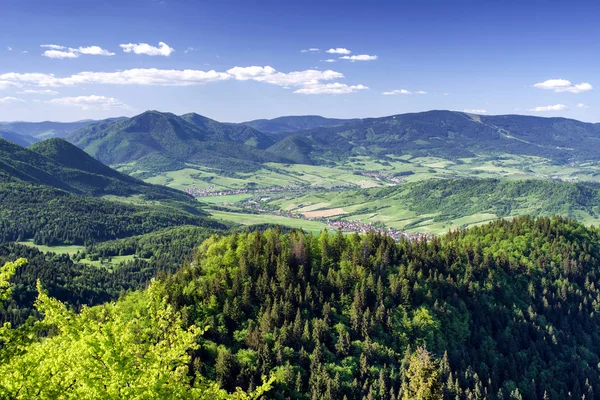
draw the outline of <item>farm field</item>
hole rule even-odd
[[[265,214],[253,214],[237,212],[232,212],[211,210],[209,211],[214,218],[221,220],[233,222],[248,226],[264,224],[276,224],[293,228],[302,229],[309,232],[317,233],[327,228],[327,224],[316,221],[308,221],[300,219],[290,218],[275,215]]]
[[[494,158],[487,156],[451,160],[437,157],[384,156],[380,159],[364,156],[351,157],[347,160],[333,165],[317,165],[266,163],[263,168],[253,172],[225,172],[202,166],[188,164],[187,168],[176,171],[163,172],[151,177],[145,177],[146,182],[167,186],[182,190],[188,190],[194,188],[210,190],[260,189],[276,187],[297,186],[308,188],[338,189],[343,188],[363,188],[384,187],[392,184],[416,182],[434,178],[462,178],[466,177],[515,179],[552,179],[600,182],[600,166],[590,162],[572,166],[554,165],[549,160],[539,157],[504,154]],[[394,182],[390,178],[397,178],[398,182]]]

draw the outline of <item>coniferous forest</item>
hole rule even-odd
[[[600,2],[441,0],[146,0],[140,1],[0,0],[0,400],[600,400],[600,111],[599,80]]]
[[[600,262],[600,232],[569,219],[520,217],[455,232],[429,240],[396,242],[381,234],[351,235],[324,232],[318,235],[274,229],[208,237],[176,273],[159,275],[146,290],[122,295],[115,301],[94,307],[72,307],[78,303],[100,303],[118,297],[119,283],[107,281],[93,300],[85,292],[101,279],[81,271],[80,287],[54,287],[52,297],[39,279],[32,318],[3,328],[1,388],[5,397],[28,398],[33,394],[48,399],[61,392],[66,398],[96,398],[100,395],[146,398],[151,389],[162,398],[202,398],[210,393],[253,393],[266,391],[265,398],[336,399],[532,399],[593,398],[600,392],[599,349],[600,322],[598,315],[600,292],[596,284]],[[16,284],[2,302],[6,306],[21,289]],[[40,255],[20,253],[37,263]],[[61,289],[79,294],[61,298]],[[26,275],[28,263],[15,269]]]

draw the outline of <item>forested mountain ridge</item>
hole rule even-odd
[[[152,185],[114,170],[98,161],[80,149],[62,139],[55,138],[46,140],[25,148],[0,139],[0,174],[4,175],[6,179],[16,179],[36,184],[48,185],[78,194],[99,195],[117,195],[122,196],[143,195],[150,199],[159,199],[192,202],[192,198],[181,192],[169,188]]]
[[[37,144],[30,150],[0,139],[0,242],[33,239],[35,243],[51,245],[66,244],[87,244],[152,232],[156,230],[173,226],[192,225],[224,230],[225,225],[208,218],[198,202],[187,194],[173,189],[149,184],[111,169],[104,165],[73,145],[61,139],[51,139]],[[140,204],[133,204],[126,199],[131,196],[138,196]],[[105,195],[115,196],[112,201],[97,197]]]
[[[131,118],[112,121],[105,121],[87,126],[71,134],[67,139],[106,164],[138,163],[140,170],[171,170],[184,168],[185,162],[224,169],[255,171],[258,164],[270,161],[313,164],[344,160],[351,156],[364,155],[378,157],[388,155],[434,156],[454,160],[482,155],[497,155],[506,154],[542,157],[559,164],[575,161],[598,161],[600,149],[600,125],[563,118],[549,118],[515,115],[485,116],[451,111],[432,111],[383,117],[346,120],[328,119],[316,116],[287,117],[266,121],[251,121],[247,124],[225,124],[191,113],[179,117],[173,114],[150,111]]]
[[[189,317],[187,323],[210,327],[192,361],[196,368],[228,388],[252,386],[262,374],[273,372],[278,379],[272,398],[324,399],[359,398],[388,399],[416,399],[416,391],[422,384],[433,394],[423,399],[537,399],[594,398],[600,393],[598,300],[600,293],[596,283],[600,270],[600,232],[567,219],[520,217],[450,233],[430,241],[399,241],[371,233],[361,236],[291,234],[270,231],[211,238],[201,246],[192,264],[179,271],[165,282],[169,300]],[[428,353],[413,353],[417,346],[426,346]]]
[[[296,132],[289,132],[287,136],[297,136],[307,139],[313,148],[312,158],[344,158],[351,154],[383,155],[388,154],[400,155],[404,154],[436,156],[453,159],[471,157],[480,153],[501,154],[505,153],[545,157],[561,163],[571,160],[597,159],[600,148],[600,125],[563,118],[549,118],[515,115],[487,116],[448,111],[430,111],[412,114],[402,114],[379,118],[367,118],[335,127],[319,128]]]
[[[182,117],[169,113],[161,113],[154,111],[149,111],[129,119],[106,123],[95,124],[75,132],[67,139],[105,164],[120,164],[134,161],[148,169],[180,169],[186,162],[226,168],[239,164],[238,168],[255,169],[259,163],[271,161],[286,161],[285,157],[279,157],[262,149],[271,146],[271,141],[267,136],[248,127],[240,127],[222,124],[194,114],[188,114]]]

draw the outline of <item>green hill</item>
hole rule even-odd
[[[479,227],[457,231],[430,241],[395,241],[374,233],[362,235],[282,233],[271,231],[210,238],[200,247],[193,262],[165,282],[171,302],[190,316],[190,325],[209,326],[193,363],[195,369],[211,375],[229,389],[251,387],[260,376],[271,372],[278,378],[271,398],[313,399],[317,398],[432,399],[541,399],[594,398],[600,389],[600,322],[597,309],[600,290],[595,283],[600,272],[600,232],[569,219],[520,217],[508,222],[501,220]],[[434,391],[430,396],[417,397],[416,390],[424,385]]]
[[[75,146],[62,139],[56,138],[37,143],[27,149],[0,139],[0,172],[8,178],[14,178],[31,183],[47,185],[69,191],[76,194],[129,196],[141,195],[148,199],[177,200],[175,201],[192,202],[191,198],[183,193],[172,189],[152,185],[114,170],[106,166]]]
[[[190,225],[223,229],[223,225],[209,219],[198,203],[191,196],[173,189],[152,185],[110,169],[75,146],[61,139],[51,139],[35,145],[28,149],[0,139],[0,238],[0,242],[33,239],[38,244],[54,245],[59,244],[84,244],[148,233],[171,226]],[[93,197],[110,195],[114,201]]]
[[[70,141],[104,163],[109,165],[130,163],[140,161],[145,169],[150,168],[156,171],[161,168],[172,169],[181,167],[181,163],[191,163],[222,168],[254,170],[258,168],[260,163],[272,161],[288,161],[262,149],[272,144],[268,137],[250,128],[225,125],[194,114],[189,114],[182,118],[173,114],[149,111],[132,118],[106,123],[95,124],[75,132],[68,137]],[[144,162],[148,156],[158,160],[158,167],[152,167],[152,163]]]
[[[181,115],[181,118],[190,123],[205,133],[206,137],[214,141],[220,141],[242,143],[260,149],[266,149],[274,144],[274,140],[270,137],[249,126],[234,124],[224,124],[194,113]]]

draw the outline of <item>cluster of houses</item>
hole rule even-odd
[[[400,230],[389,227],[380,227],[370,223],[366,223],[355,220],[333,220],[326,218],[308,218],[301,214],[293,213],[289,211],[278,209],[272,210],[261,207],[256,201],[250,201],[245,204],[244,208],[254,212],[270,214],[290,218],[314,221],[318,221],[326,224],[330,228],[334,230],[340,229],[345,232],[350,232],[365,233],[373,231],[389,236],[398,241],[402,239],[409,240],[431,239],[434,235],[430,233],[413,233]]]
[[[432,239],[433,234],[425,232],[413,233],[400,230],[389,227],[379,227],[375,225],[354,220],[339,220],[333,221],[327,220],[327,225],[334,229],[341,229],[342,231],[364,233],[375,231],[393,238],[397,241],[403,239],[410,240]]]
[[[218,189],[214,186],[210,186],[205,188],[200,188],[192,187],[183,190],[185,192],[195,197],[204,197],[223,196],[243,194],[269,193],[273,193],[299,189],[298,186],[291,185],[289,186],[277,186],[265,188],[252,188],[230,189]]]
[[[377,180],[396,185],[403,183],[404,183],[404,178],[399,176],[395,176],[375,171],[366,171],[364,172],[360,172],[359,174],[363,176],[372,178]]]

